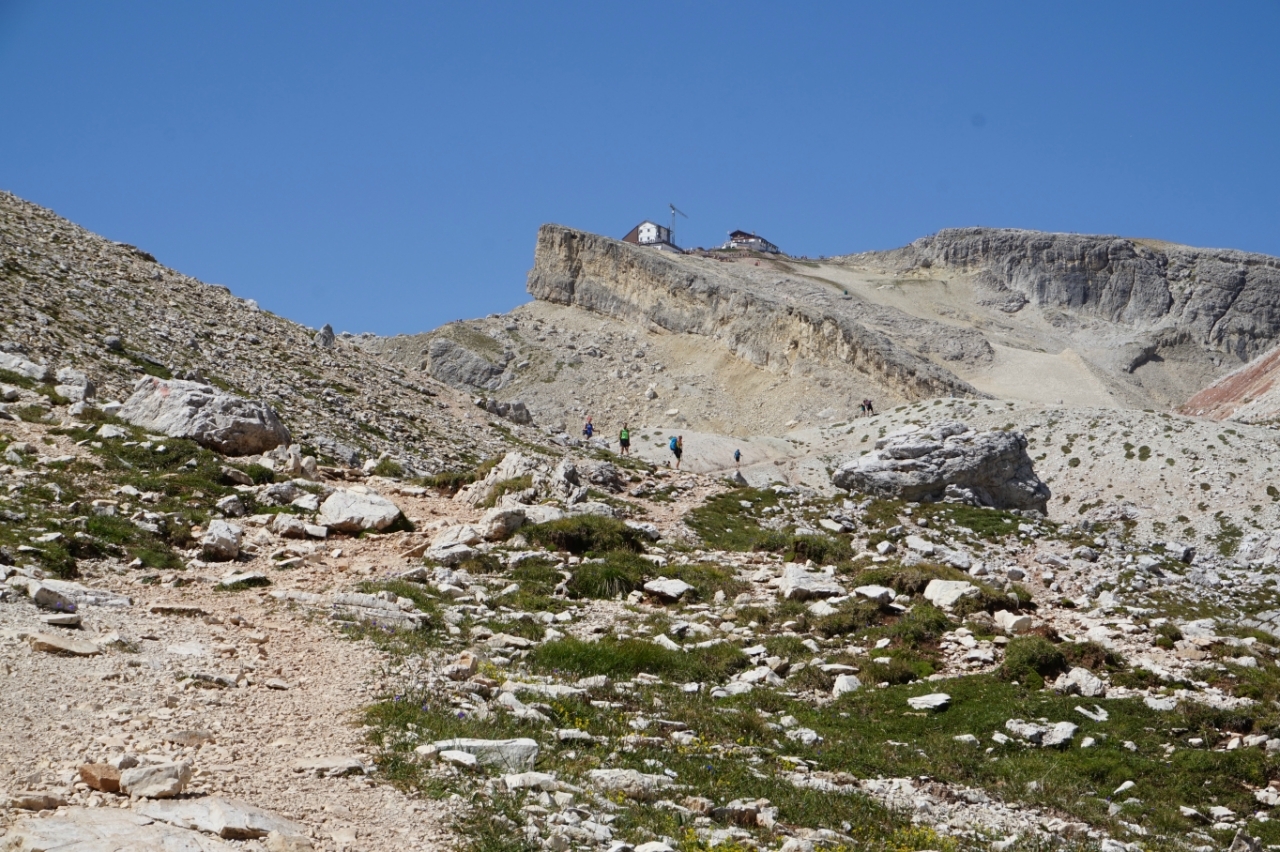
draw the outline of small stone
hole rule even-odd
[[[202,558],[212,561],[226,561],[233,560],[239,555],[242,533],[242,528],[222,520],[211,521],[201,542],[201,550]]]
[[[54,794],[38,792],[18,792],[11,795],[9,799],[9,807],[16,809],[38,811],[56,809],[60,807],[64,807],[68,804],[65,799]]]
[[[648,801],[656,798],[659,791],[672,785],[674,781],[665,775],[644,774],[632,769],[601,769],[588,771],[588,778],[592,785],[603,792],[617,792],[628,798],[639,801]]]
[[[121,791],[135,798],[169,798],[181,794],[192,777],[192,765],[188,760],[137,767],[121,772],[120,783]]]
[[[856,595],[860,596],[884,605],[892,602],[896,596],[896,592],[891,588],[879,585],[867,585],[858,587],[853,590]]]
[[[326,777],[333,778],[365,773],[366,769],[363,763],[356,758],[340,756],[323,756],[325,757],[305,758],[295,760],[292,766],[294,771],[314,774],[318,777]]]
[[[928,584],[923,593],[926,600],[943,609],[949,609],[955,606],[962,598],[979,594],[980,591],[977,586],[965,581],[952,581],[933,579]]]
[[[436,756],[439,760],[460,768],[473,769],[478,766],[478,761],[476,756],[468,752],[452,749],[447,749],[438,752]]]
[[[861,682],[854,674],[840,674],[835,680],[832,691],[832,698],[838,698],[843,695],[857,691],[863,686]]]
[[[116,793],[120,792],[120,781],[121,775],[120,770],[105,763],[83,764],[79,769],[79,778],[90,787],[103,792]]]
[[[945,709],[949,706],[951,699],[950,695],[945,693],[935,693],[908,698],[907,702],[910,707],[916,710],[923,710],[932,711]]]
[[[75,656],[92,656],[102,653],[101,648],[92,642],[61,636],[56,634],[34,633],[27,636],[29,644],[33,650],[42,652]]]
[[[665,602],[670,603],[676,602],[690,592],[694,590],[693,586],[679,579],[673,578],[652,580],[645,583],[643,587],[645,591]]]

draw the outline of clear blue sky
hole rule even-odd
[[[756,230],[792,254],[832,254],[893,247],[944,227],[978,225],[1125,234],[1280,254],[1280,3],[1270,0],[1218,3],[1141,2],[645,3],[127,2],[0,2],[0,186],[113,239],[145,247],[161,261],[309,325],[388,334],[417,331],[521,304],[538,224],[550,221],[620,237],[642,218],[664,219],[670,201],[689,213],[676,234],[684,245],[715,245],[732,228]]]

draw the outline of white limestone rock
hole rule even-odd
[[[938,579],[933,579],[928,584],[923,593],[926,600],[943,609],[949,609],[955,606],[962,598],[979,594],[979,588],[973,584],[965,581],[950,581]]]
[[[337,490],[328,496],[320,506],[317,523],[339,532],[356,533],[371,530],[381,531],[394,524],[401,515],[401,511],[394,503],[379,495],[348,490]]]
[[[290,434],[272,408],[264,403],[245,399],[197,382],[145,377],[136,384],[134,392],[118,413],[121,419],[156,433],[178,438],[189,438],[204,446],[226,455],[251,455],[261,453],[290,442]]]

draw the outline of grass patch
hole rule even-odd
[[[247,466],[244,471],[249,477],[255,485],[260,485],[271,484],[275,482],[275,473],[273,469],[259,464],[254,463]]]
[[[374,475],[387,478],[393,478],[398,479],[403,477],[405,472],[403,466],[398,462],[389,458],[385,458],[378,461],[371,472]]]
[[[1069,666],[1066,656],[1060,648],[1041,636],[1033,635],[1013,638],[1008,644],[1005,659],[999,670],[999,676],[1006,680],[1019,682],[1033,689],[1043,688],[1046,679],[1051,679],[1066,671]]]
[[[747,665],[748,660],[737,647],[726,643],[710,647],[685,651],[670,650],[650,642],[636,639],[603,639],[597,642],[586,642],[572,637],[541,644],[531,652],[528,659],[532,667],[547,672],[566,672],[581,676],[607,675],[614,678],[627,679],[643,672],[675,682],[720,682]]]
[[[489,495],[482,504],[482,508],[492,508],[497,505],[501,498],[507,494],[519,492],[532,487],[533,483],[532,473],[500,481],[493,485]]]
[[[713,496],[685,516],[686,523],[713,549],[743,552],[760,550],[779,551],[786,545],[780,543],[781,534],[760,527],[761,511],[778,505],[779,496],[769,489],[738,488]]]
[[[679,579],[694,587],[693,596],[699,600],[710,601],[718,591],[723,593],[729,601],[748,588],[748,584],[736,579],[735,568],[708,562],[671,565],[657,572],[664,577]]]
[[[567,589],[572,597],[607,600],[626,595],[641,588],[647,575],[654,571],[654,564],[629,551],[614,551],[605,554],[599,562],[585,562],[575,567]]]
[[[567,551],[575,555],[603,554],[615,551],[643,552],[643,534],[615,518],[590,515],[584,515],[523,527],[521,531],[529,541],[555,551]]]

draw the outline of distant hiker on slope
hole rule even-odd
[[[683,452],[683,440],[682,436],[672,436],[669,442],[669,449],[673,454],[675,459],[674,468],[679,470]]]
[[[592,422],[592,417],[588,416],[582,431],[588,442],[593,437],[594,431],[594,426]]]
[[[625,421],[619,435],[619,451],[620,455],[630,455],[630,434],[628,425]]]
[[[735,467],[740,467],[741,455],[742,455],[740,449],[735,449],[733,456],[735,463]]]

